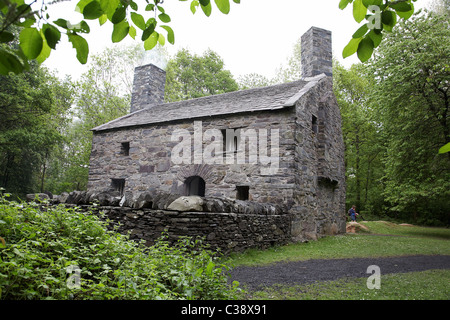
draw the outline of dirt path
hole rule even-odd
[[[371,265],[376,265],[380,267],[381,275],[386,274],[412,272],[429,270],[434,269],[450,269],[450,255],[418,255],[416,256],[410,256],[375,258],[336,259],[324,260],[312,260],[293,262],[282,262],[266,266],[250,267],[237,267],[231,271],[231,275],[230,279],[239,281],[242,286],[247,286],[249,290],[266,286],[270,286],[276,284],[292,285],[299,284],[305,284],[320,281],[336,280],[342,278],[369,277],[371,273],[367,273],[367,268]]]

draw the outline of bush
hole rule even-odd
[[[92,299],[234,299],[239,291],[236,283],[231,286],[227,284],[227,267],[219,262],[219,256],[200,241],[193,241],[188,238],[183,238],[171,247],[163,236],[152,248],[131,240],[126,236],[106,229],[107,222],[101,221],[97,216],[61,206],[40,207],[35,203],[20,203],[7,200],[0,195],[0,299],[75,299],[79,300]]]

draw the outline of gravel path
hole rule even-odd
[[[381,275],[386,274],[411,272],[435,269],[450,269],[450,255],[419,255],[415,256],[408,256],[381,258],[363,258],[341,259],[319,260],[310,260],[294,262],[282,262],[266,266],[250,267],[243,266],[234,268],[231,272],[230,279],[239,281],[242,286],[247,286],[250,290],[259,288],[265,286],[270,286],[276,284],[306,284],[318,281],[336,280],[342,278],[368,277],[372,274],[367,272],[367,268],[371,265],[376,265],[380,267]]]

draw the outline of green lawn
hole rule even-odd
[[[450,228],[435,228],[412,226],[402,226],[397,224],[381,221],[374,221],[361,223],[369,228],[368,232],[327,237],[314,241],[275,247],[265,250],[249,250],[244,253],[232,255],[230,263],[236,266],[242,265],[253,266],[275,263],[281,261],[291,261],[313,259],[323,259],[369,257],[380,257],[423,254],[428,255],[450,255]],[[387,275],[381,275],[381,289],[367,289],[366,278],[321,282],[308,285],[282,286],[280,285],[266,288],[262,291],[242,293],[242,299],[258,299],[281,300],[289,299],[302,300],[392,300],[450,300],[450,270],[431,270],[429,271]]]
[[[322,259],[391,256],[426,254],[432,255],[437,254],[450,254],[450,229],[446,228],[437,228],[410,226],[402,226],[392,223],[380,221],[362,222],[371,230],[368,232],[325,237],[318,240],[305,243],[290,244],[285,246],[276,246],[266,250],[249,250],[244,253],[231,255],[231,263],[236,266],[241,265],[261,265],[268,264],[280,261],[294,261],[312,259]]]
[[[368,289],[366,282],[367,278],[361,278],[332,281],[320,282],[308,285],[286,286],[274,286],[261,291],[252,292],[248,292],[242,295],[242,299],[257,300],[367,300],[450,300],[450,270],[431,270],[429,271],[385,275],[381,277],[380,289]]]

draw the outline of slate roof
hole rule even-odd
[[[92,129],[94,131],[100,131],[168,122],[188,119],[208,117],[240,113],[283,109],[284,108],[293,106],[298,99],[311,88],[326,76],[323,74],[318,76],[304,79],[288,83],[252,89],[238,91],[177,102],[160,104],[147,107],[109,122]]]

